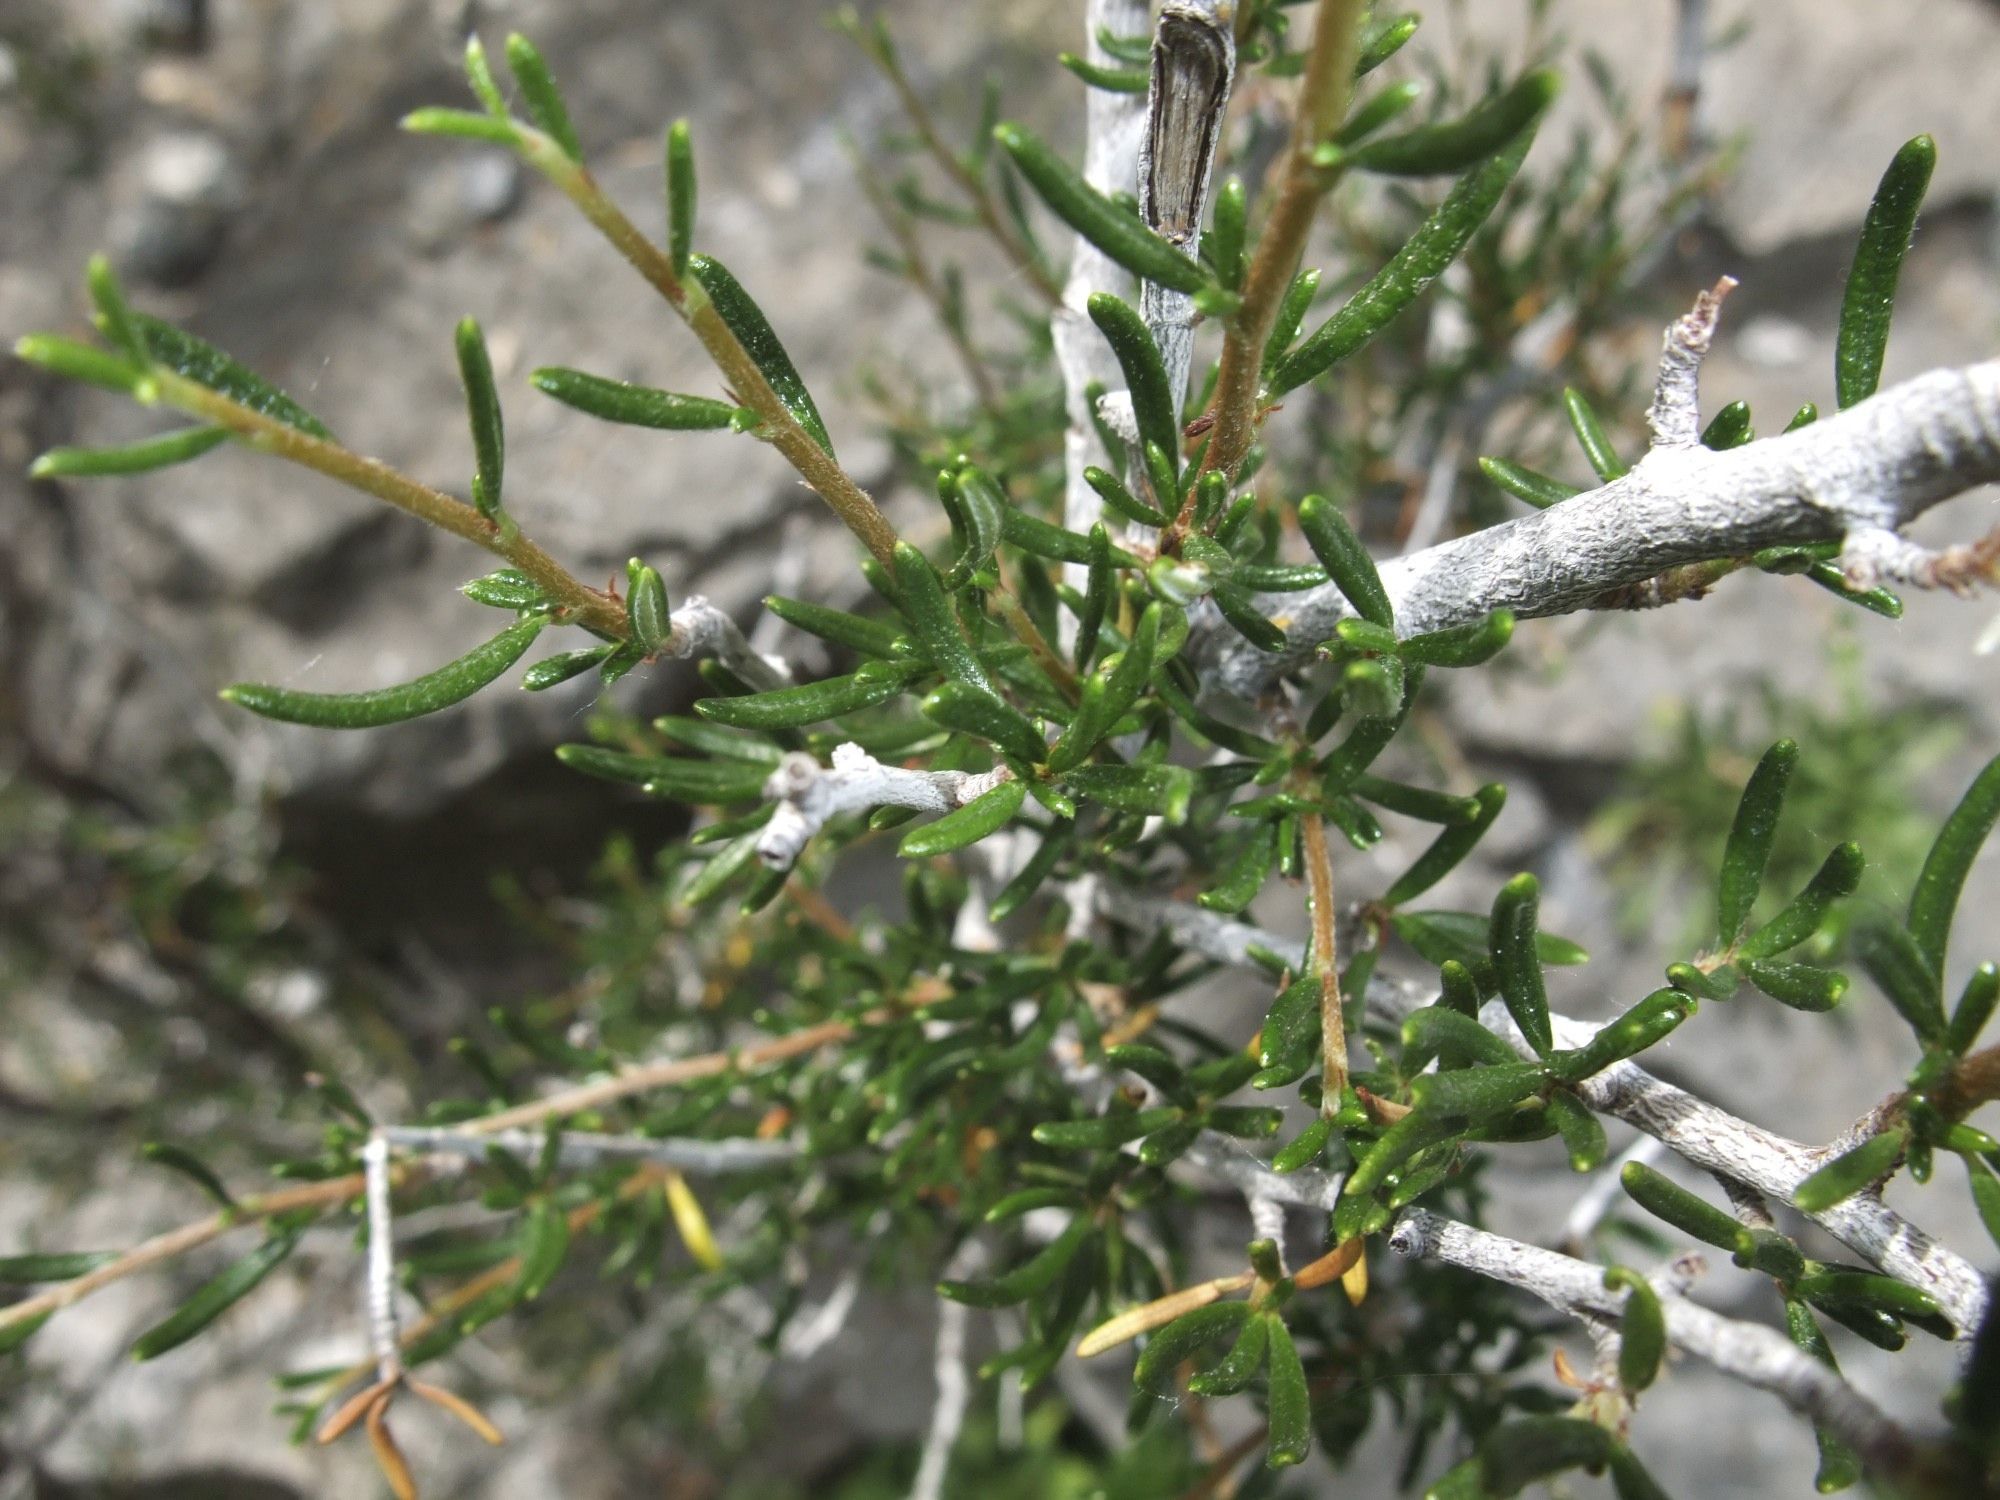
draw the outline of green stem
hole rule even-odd
[[[531,578],[569,620],[621,640],[631,632],[624,607],[617,598],[583,584],[549,554],[510,524],[496,523],[465,502],[409,478],[376,459],[366,457],[239,404],[208,387],[157,367],[148,375],[161,402],[233,432],[253,448],[320,473],[381,500],[503,558]]]
[[[1245,278],[1241,305],[1227,323],[1214,399],[1212,437],[1201,467],[1234,476],[1256,436],[1264,351],[1277,311],[1302,259],[1306,241],[1327,182],[1311,158],[1345,116],[1351,95],[1364,0],[1320,0],[1314,34],[1277,196],[1258,239],[1257,248]],[[1174,551],[1193,525],[1193,492],[1162,540],[1162,551]]]

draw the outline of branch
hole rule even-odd
[[[799,1148],[790,1141],[747,1138],[662,1138],[567,1131],[556,1140],[557,1162],[564,1169],[587,1168],[609,1161],[640,1161],[685,1172],[713,1175],[752,1171],[797,1160]],[[376,1138],[390,1145],[432,1156],[480,1160],[494,1147],[531,1160],[549,1145],[543,1132],[521,1130],[477,1131],[478,1120],[454,1127],[387,1126],[377,1129]]]
[[[1901,529],[1933,505],[2000,477],[2000,360],[1922,375],[1808,427],[1717,453],[1687,439],[1695,416],[1696,373],[1714,322],[1720,287],[1670,330],[1651,416],[1657,444],[1628,474],[1540,512],[1382,563],[1379,572],[1406,637],[1472,622],[1501,607],[1523,617],[1545,617],[1589,608],[1611,592],[1684,566],[1746,556],[1770,545],[1844,539],[1843,565],[1856,587],[1883,581],[1964,590],[1976,582],[2000,583],[2000,534],[1935,554],[1904,539]],[[1213,690],[1253,701],[1283,675],[1304,665],[1350,609],[1332,584],[1301,593],[1259,596],[1259,607],[1287,631],[1283,652],[1264,653],[1230,630],[1211,631],[1202,643],[1204,678]]]
[[[925,812],[944,813],[958,808],[1013,777],[1005,767],[977,774],[957,771],[922,772],[882,764],[856,744],[848,743],[835,748],[832,768],[824,768],[811,756],[798,751],[786,755],[766,782],[765,793],[779,803],[760,836],[756,851],[765,865],[773,869],[789,869],[810,839],[830,820],[846,812],[886,805],[906,807]]]
[[[661,655],[681,659],[711,657],[754,690],[763,691],[791,685],[794,679],[790,668],[782,659],[755,651],[728,614],[701,595],[690,596],[670,614],[671,636]]]
[[[1798,1184],[1852,1141],[1815,1148],[1769,1132],[1654,1076],[1630,1061],[1616,1063],[1574,1087],[1589,1108],[1622,1120],[1657,1139],[1689,1163],[1790,1204]],[[1931,1293],[1967,1342],[1982,1323],[1990,1291],[1977,1269],[1888,1207],[1875,1192],[1864,1192],[1809,1217],[1883,1272]],[[1255,968],[1250,949],[1263,949],[1301,970],[1305,945],[1195,908],[1094,881],[1071,885],[1071,902],[1087,901],[1099,915],[1141,930],[1163,930],[1182,946],[1227,964]],[[1365,996],[1371,1012],[1398,1018],[1435,999],[1425,988],[1376,975]],[[1480,1021],[1529,1056],[1533,1055],[1502,1003],[1495,1001],[1482,1008]],[[1558,1047],[1578,1047],[1595,1034],[1596,1026],[1556,1014],[1551,1021]]]
[[[1667,1291],[1660,1294],[1669,1342],[1746,1384],[1772,1392],[1801,1415],[1841,1436],[1875,1475],[1888,1476],[1909,1471],[1922,1453],[1922,1444],[1832,1370],[1773,1329],[1724,1317]],[[1595,1330],[1615,1323],[1628,1292],[1607,1290],[1600,1266],[1483,1231],[1421,1209],[1406,1209],[1388,1236],[1391,1248],[1404,1257],[1435,1259],[1526,1290]]]

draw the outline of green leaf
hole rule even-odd
[[[547,603],[539,585],[520,569],[503,568],[462,585],[459,592],[474,602],[491,607],[512,610],[535,608]]]
[[[1832,1009],[1844,995],[1848,982],[1846,974],[1812,965],[1765,959],[1743,959],[1736,965],[1745,977],[1760,991],[1786,1005],[1803,1011],[1820,1012]]]
[[[0,1326],[0,1355],[8,1354],[20,1347],[54,1316],[54,1308],[37,1315]]]
[[[406,113],[399,122],[399,127],[408,133],[476,140],[516,149],[521,143],[520,131],[512,121],[477,112],[439,107],[425,107]]]
[[[186,1177],[221,1208],[228,1210],[236,1207],[235,1200],[214,1170],[188,1150],[171,1143],[155,1141],[142,1144],[141,1156],[148,1161],[166,1167]]]
[[[1119,297],[1106,293],[1094,293],[1088,298],[1087,312],[1111,348],[1126,379],[1141,443],[1154,443],[1170,459],[1170,470],[1176,468],[1180,449],[1180,429],[1175,417],[1175,403],[1166,368],[1150,330],[1136,309]]]
[[[1321,1118],[1313,1121],[1292,1141],[1274,1153],[1271,1164],[1272,1170],[1282,1175],[1300,1170],[1317,1162],[1324,1152],[1333,1128],[1332,1120]]]
[[[946,1281],[938,1283],[939,1294],[953,1301],[982,1309],[1014,1306],[1046,1290],[1080,1249],[1094,1228],[1090,1215],[1077,1214],[1061,1234],[1026,1261],[998,1278],[984,1281]]]
[[[1052,829],[1043,833],[1033,853],[1023,867],[995,896],[990,906],[989,917],[995,923],[1001,922],[1018,910],[1032,897],[1046,880],[1069,847],[1067,836]]]
[[[573,408],[607,421],[665,430],[717,430],[731,427],[739,409],[729,402],[666,391],[615,380],[566,367],[544,367],[532,372],[531,383],[539,390]]]
[[[1274,398],[1309,381],[1358,350],[1399,314],[1408,308],[1459,254],[1492,211],[1517,172],[1533,139],[1533,130],[1524,131],[1509,148],[1486,161],[1461,178],[1442,203],[1381,271],[1358,291],[1330,319],[1278,363],[1271,375],[1267,397]]]
[[[520,1270],[515,1282],[515,1293],[521,1301],[534,1301],[546,1290],[560,1270],[569,1252],[571,1236],[567,1215],[551,1197],[541,1196],[533,1200],[521,1229]]]
[[[1243,1392],[1264,1366],[1272,1326],[1277,1320],[1275,1314],[1260,1314],[1246,1320],[1229,1352],[1218,1362],[1191,1378],[1188,1389],[1195,1394],[1206,1397],[1228,1396]]]
[[[1606,1289],[1624,1289],[1627,1294],[1621,1311],[1620,1326],[1621,1336],[1618,1363],[1620,1383],[1629,1392],[1639,1392],[1649,1387],[1657,1376],[1666,1350],[1667,1335],[1663,1309],[1657,1293],[1645,1277],[1626,1267],[1610,1267],[1603,1276]]]
[[[1267,1314],[1268,1411],[1269,1429],[1266,1467],[1276,1469],[1301,1464],[1311,1451],[1311,1411],[1309,1390],[1302,1362],[1288,1329],[1276,1314]]]
[[[1421,84],[1412,80],[1389,85],[1352,111],[1332,140],[1334,147],[1343,149],[1356,145],[1405,112],[1422,97],[1424,90]],[[1352,159],[1336,154],[1335,160],[1346,162]]]
[[[1721,409],[1702,432],[1700,439],[1703,445],[1713,450],[1722,451],[1741,446],[1754,438],[1748,402],[1737,401]]]
[[[1361,39],[1357,58],[1355,74],[1357,79],[1377,69],[1404,46],[1418,30],[1421,18],[1411,13],[1402,13],[1372,23]]]
[[[1549,1071],[1542,1063],[1516,1060],[1422,1075],[1411,1083],[1411,1093],[1418,1109],[1429,1116],[1476,1120],[1504,1111],[1540,1092],[1549,1082]]]
[[[1166,606],[1155,600],[1143,612],[1126,648],[1106,670],[1102,667],[1086,682],[1077,713],[1048,756],[1048,765],[1059,774],[1067,773],[1079,766],[1143,694],[1152,676]]]
[[[651,721],[655,730],[679,746],[705,754],[751,762],[768,768],[776,766],[782,758],[782,750],[768,741],[702,720],[667,714]]]
[[[1931,1293],[1888,1276],[1862,1271],[1823,1268],[1799,1277],[1793,1286],[1796,1293],[1817,1305],[1839,1303],[1879,1311],[1914,1320],[1934,1320],[1943,1316],[1943,1309]]]
[[[697,182],[689,122],[684,118],[675,121],[668,129],[665,142],[665,191],[668,208],[668,252],[676,277],[684,280],[688,273],[697,198]]]
[[[127,394],[135,393],[146,381],[146,372],[141,364],[95,346],[52,334],[30,334],[17,339],[13,351],[21,360],[61,376]]]
[[[1738,1244],[1741,1227],[1732,1215],[1716,1207],[1642,1163],[1629,1162],[1621,1169],[1620,1180],[1624,1191],[1645,1210],[1696,1239],[1734,1252]]]
[[[1965,1164],[1969,1180],[1969,1185],[1976,1209],[1987,1232],[1996,1245],[2000,1247],[2000,1177],[1982,1160],[1975,1156],[1967,1155],[1961,1158]]]
[[[772,594],[763,600],[765,608],[785,622],[811,634],[868,655],[885,658],[893,656],[904,637],[901,631],[888,622],[869,618],[819,604]]]
[[[1835,373],[1838,405],[1844,409],[1872,395],[1878,386],[1900,271],[1937,157],[1937,146],[1929,135],[1918,135],[1906,143],[1896,154],[1880,181],[1866,217],[1846,287],[1836,344]]]
[[[1088,564],[1091,558],[1091,541],[1089,536],[1059,527],[1031,515],[1011,504],[1002,517],[1005,541],[1037,556],[1067,562]],[[1119,567],[1142,567],[1141,559],[1115,546],[1108,551],[1111,562]]]
[[[1033,135],[1014,123],[1001,123],[993,135],[1037,193],[1060,219],[1116,262],[1151,282],[1188,294],[1199,290],[1209,282],[1207,270],[1144,225],[1136,216],[1089,185],[1077,171]]]
[[[1600,479],[1608,483],[1627,473],[1627,466],[1616,452],[1596,413],[1582,392],[1572,386],[1563,391],[1563,402],[1569,421],[1587,460]]]
[[[1592,1422],[1578,1418],[1558,1416],[1530,1416],[1511,1419],[1489,1434],[1478,1451],[1482,1481],[1492,1496],[1513,1496],[1530,1484],[1574,1468],[1598,1468],[1608,1464],[1617,1445],[1612,1433]]]
[[[1187,768],[1176,766],[1090,766],[1079,767],[1065,774],[1064,783],[1069,791],[1118,811],[1163,817],[1171,826],[1184,823],[1195,786],[1193,775]]]
[[[17,1285],[61,1282],[76,1278],[118,1258],[118,1252],[101,1251],[97,1252],[66,1252],[0,1257],[0,1284]]]
[[[557,747],[556,758],[571,769],[600,779],[638,786],[679,800],[719,803],[747,801],[759,798],[770,768],[767,763],[735,760],[723,761],[640,755],[596,745],[573,743]]]
[[[633,641],[646,655],[656,655],[671,646],[673,632],[668,595],[663,580],[657,570],[635,558],[628,561],[628,614],[633,633]]]
[[[1284,631],[1257,610],[1248,592],[1238,587],[1217,585],[1212,592],[1214,603],[1227,624],[1252,645],[1265,652],[1278,653],[1285,649],[1288,641]]]
[[[1981,770],[1945,822],[1926,857],[1909,904],[1908,929],[1916,947],[1932,971],[1942,974],[1953,919],[1966,878],[1982,847],[2000,819],[2000,756],[1996,756]]]
[[[1096,466],[1085,468],[1083,475],[1086,482],[1111,509],[1127,520],[1144,525],[1164,528],[1173,518],[1134,495],[1116,475]]]
[[[1819,1452],[1819,1465],[1815,1480],[1816,1490],[1823,1495],[1851,1487],[1863,1476],[1859,1460],[1845,1443],[1823,1426],[1815,1426]],[[1834,1354],[1811,1310],[1796,1298],[1786,1297],[1787,1330],[1794,1343],[1831,1369],[1838,1369]]]
[[[1859,845],[1849,842],[1834,847],[1802,892],[1781,912],[1735,944],[1739,961],[1767,958],[1788,951],[1819,933],[1833,904],[1855,892],[1866,862]]]
[[[531,665],[523,674],[522,688],[527,691],[542,691],[578,676],[601,664],[619,648],[614,642],[598,646],[562,653]]]
[[[221,350],[173,326],[142,313],[130,314],[152,362],[214,391],[236,403],[322,440],[331,440],[332,434],[319,420],[284,393],[260,378]]]
[[[1383,904],[1392,907],[1402,906],[1434,885],[1461,862],[1480,841],[1504,808],[1506,794],[1504,785],[1494,783],[1480,788],[1472,797],[1479,810],[1469,822],[1445,828],[1405,873],[1394,882],[1382,898]]]
[[[921,663],[870,663],[855,674],[749,695],[704,699],[694,704],[694,711],[704,718],[733,727],[762,730],[800,728],[886,702],[902,693],[910,680],[928,669]]]
[[[1406,1017],[1400,1032],[1404,1045],[1409,1051],[1408,1063],[1412,1065],[1435,1055],[1449,1067],[1461,1068],[1468,1062],[1485,1065],[1513,1065],[1521,1062],[1509,1042],[1484,1027],[1473,1016],[1439,1005],[1422,1007]]]
[[[1020,809],[1026,797],[1025,785],[1015,779],[1001,783],[950,813],[905,835],[897,850],[903,858],[920,858],[953,852],[980,841],[1004,827]]]
[[[1940,978],[1910,931],[1884,920],[1871,920],[1858,924],[1852,938],[1853,951],[1884,995],[1926,1046],[1942,1043],[1947,1031]]]
[[[1154,1394],[1166,1394],[1178,1367],[1209,1343],[1240,1331],[1253,1316],[1249,1303],[1238,1300],[1214,1302],[1188,1312],[1152,1333],[1134,1366],[1133,1383],[1137,1391]]]
[[[1583,1047],[1555,1055],[1551,1060],[1558,1076],[1569,1082],[1579,1082],[1618,1061],[1635,1056],[1664,1039],[1693,1013],[1696,1002],[1675,988],[1657,990],[1599,1029]]]
[[[1281,302],[1266,344],[1261,374],[1267,383],[1289,352],[1306,315],[1314,302],[1322,276],[1318,269],[1300,271],[1290,284]]]
[[[1901,599],[1891,591],[1880,587],[1861,590],[1850,587],[1841,568],[1832,562],[1814,562],[1806,570],[1806,576],[1812,582],[1846,601],[1892,620],[1902,619],[1903,605]]]
[[[472,497],[481,514],[494,521],[501,510],[504,461],[504,426],[490,359],[480,326],[469,316],[458,323],[455,342],[462,383],[465,391],[476,464],[472,485]]]
[[[184,427],[159,436],[112,448],[84,448],[60,447],[46,451],[35,459],[28,472],[31,478],[42,479],[125,475],[151,471],[196,459],[223,443],[229,436],[227,429],[201,425]]]
[[[302,1230],[274,1233],[262,1245],[199,1288],[186,1302],[138,1338],[133,1347],[134,1358],[141,1361],[153,1359],[187,1342],[258,1285],[298,1244]]]
[[[924,699],[920,707],[926,717],[948,729],[985,739],[1009,755],[1034,764],[1044,760],[1049,752],[1046,742],[1028,718],[989,691],[956,680],[942,684]]]
[[[1394,611],[1373,560],[1337,506],[1322,495],[1307,495],[1298,506],[1299,524],[1311,548],[1345,598],[1362,619],[1393,630]]]
[[[827,430],[810,394],[762,310],[721,262],[703,254],[690,254],[688,268],[704,289],[714,307],[792,417],[831,458],[835,453]]]
[[[1230,176],[1218,188],[1213,208],[1211,231],[1203,246],[1222,288],[1233,291],[1241,289],[1244,264],[1244,252],[1247,241],[1247,193],[1240,177]]]
[[[1495,901],[1491,923],[1490,948],[1506,1007],[1537,1054],[1547,1056],[1553,1046],[1551,1026],[1536,942],[1539,888],[1534,876],[1521,874],[1508,881]]]
[[[995,482],[979,468],[968,466],[958,471],[947,486],[944,475],[940,476],[940,495],[949,495],[948,503],[964,550],[954,562],[944,581],[947,588],[956,589],[970,582],[975,574],[987,568],[1004,534],[1004,516],[1009,504]]]
[[[1718,886],[1718,930],[1721,943],[1728,948],[1742,935],[1763,882],[1787,787],[1797,763],[1798,747],[1794,741],[1782,738],[1766,751],[1749,779],[1738,806],[1724,852]]]
[[[1197,897],[1197,903],[1206,909],[1230,915],[1240,913],[1261,890],[1276,861],[1277,845],[1275,824],[1266,824],[1257,828],[1236,858],[1226,867],[1216,883]]]
[[[1874,1136],[1823,1165],[1799,1183],[1792,1195],[1793,1204],[1802,1212],[1810,1214],[1821,1212],[1854,1195],[1892,1170],[1908,1144],[1906,1135],[1895,1129]]]
[[[325,728],[352,729],[379,727],[426,715],[459,703],[498,678],[523,654],[548,621],[538,616],[516,622],[497,636],[458,659],[405,685],[347,694],[312,694],[264,684],[242,683],[223,689],[222,698],[271,719]]]
[[[1990,962],[1981,965],[1970,977],[1952,1013],[1947,1032],[1946,1045],[1954,1054],[1963,1054],[1974,1046],[2000,999],[2000,965]]]
[[[1424,175],[1459,172],[1496,152],[1538,119],[1560,90],[1561,78],[1550,70],[1541,70],[1527,74],[1510,88],[1488,98],[1457,120],[1428,125],[1369,143],[1345,154],[1347,166],[1390,175]]]
[[[1109,1149],[1140,1138],[1175,1121],[1181,1115],[1177,1108],[1161,1107],[1143,1110],[1112,1109],[1102,1114],[1077,1120],[1045,1121],[1034,1127],[1030,1135],[1036,1143],[1057,1150],[1094,1150]]]
[[[580,163],[584,157],[580,143],[571,124],[565,103],[540,52],[522,34],[514,33],[507,37],[505,45],[506,56],[532,120],[543,133],[550,137],[570,160]]]
[[[492,72],[484,47],[475,33],[467,38],[464,53],[464,65],[469,85],[489,114],[501,120],[508,118],[508,108]]]
[[[107,258],[100,254],[91,256],[87,266],[86,279],[88,290],[97,309],[97,322],[101,332],[116,347],[132,358],[143,361],[147,356],[136,322]]]
[[[1578,489],[1506,460],[1492,457],[1480,457],[1477,463],[1483,474],[1502,490],[1538,509],[1545,509],[1579,493]]]
[[[1399,653],[1408,662],[1451,668],[1460,668],[1484,664],[1508,644],[1514,631],[1515,617],[1512,611],[1502,609],[1488,614],[1480,621],[1404,639],[1399,646]]]
[[[1150,75],[1145,68],[1107,66],[1095,64],[1073,53],[1065,51],[1058,54],[1058,62],[1090,87],[1114,93],[1143,94],[1148,90]]]
[[[1606,1133],[1596,1115],[1573,1094],[1564,1090],[1556,1090],[1547,1098],[1547,1111],[1567,1149],[1572,1169],[1577,1172],[1592,1172],[1603,1163],[1607,1149]]]

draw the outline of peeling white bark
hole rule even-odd
[[[939,814],[958,808],[1013,777],[1005,767],[978,774],[955,771],[916,771],[882,764],[856,744],[848,743],[835,748],[831,768],[823,767],[811,756],[796,751],[785,756],[766,782],[765,793],[778,804],[758,839],[757,854],[770,869],[789,869],[809,841],[829,820],[844,813],[888,804]]]
[[[757,692],[792,685],[794,678],[791,669],[782,659],[754,649],[729,614],[698,594],[688,598],[670,614],[671,637],[660,655],[677,659],[713,658]]]

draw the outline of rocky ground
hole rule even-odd
[[[526,30],[545,46],[608,186],[643,219],[656,201],[660,126],[685,113],[702,151],[704,241],[758,293],[820,397],[849,469],[867,483],[890,476],[853,373],[869,363],[948,382],[923,309],[856,253],[865,210],[839,142],[890,128],[894,102],[849,45],[817,28],[825,5],[769,0],[648,5],[635,0],[351,0],[304,6],[260,0],[0,0],[0,336],[83,326],[80,269],[91,250],[110,250],[150,307],[186,322],[299,396],[350,443],[442,488],[462,489],[469,465],[448,330],[466,312],[485,323],[508,406],[510,493],[540,539],[588,577],[645,554],[681,594],[699,590],[744,610],[768,587],[774,537],[820,520],[775,455],[721,438],[610,431],[531,393],[525,371],[552,362],[694,391],[715,385],[698,354],[567,207],[495,156],[397,134],[392,121],[411,106],[459,99],[458,45],[467,28]],[[407,678],[477,638],[491,620],[453,591],[477,567],[464,549],[334,487],[235,452],[156,476],[70,488],[25,482],[27,459],[57,441],[113,441],[145,430],[143,413],[0,364],[0,770],[146,811],[194,750],[276,801],[286,842],[382,953],[433,952],[475,985],[489,907],[415,899],[522,847],[565,880],[629,809],[556,771],[546,754],[589,706],[591,689],[487,694],[457,712],[366,736],[290,732],[218,710],[215,685],[248,677],[325,690]],[[1991,355],[2000,341],[2000,244],[1995,215],[2000,5],[1930,0],[1922,24],[1890,24],[1870,0],[1715,6],[1718,31],[1753,21],[1707,68],[1701,123],[1747,144],[1691,261],[1742,279],[1705,382],[1711,407],[1744,396],[1763,417],[1827,398],[1841,268],[1880,166],[1907,136],[1928,129],[1943,150],[1929,218],[1909,265],[1887,378]],[[1583,835],[1596,803],[1676,703],[1711,710],[1768,681],[1806,692],[1830,638],[1854,641],[1870,701],[1963,721],[1954,752],[1921,778],[1921,798],[1938,810],[2000,741],[2000,657],[1972,651],[1995,606],[1917,598],[1901,625],[1855,616],[1797,580],[1732,579],[1700,606],[1524,629],[1516,671],[1452,694],[1444,711],[1475,771],[1517,783],[1490,866],[1541,870],[1551,926],[1590,939],[1600,958],[1562,998],[1587,1014],[1650,985],[1665,934],[1620,933],[1602,855]],[[346,1354],[353,1323],[338,1274],[289,1278],[169,1366],[133,1368],[120,1341],[166,1304],[169,1287],[128,1281],[37,1340],[37,1378],[0,1421],[0,1496],[367,1494],[365,1457],[289,1450],[266,1417],[268,1368]],[[1733,1013],[1742,1047],[1671,1058],[1727,1105],[1806,1139],[1832,1135],[1907,1066],[1897,1026],[1860,1006],[1846,1029],[1797,1027],[1746,1006]],[[410,1444],[455,1495],[612,1495],[666,1484],[673,1462],[641,1441],[598,1442],[589,1397],[572,1420],[516,1352],[481,1353],[476,1374],[517,1441],[491,1460],[414,1429]],[[1076,128],[1077,86],[1048,59],[1078,38],[1062,0],[974,7],[884,4],[922,88],[968,124],[988,72],[1007,83],[1010,108],[1057,132]],[[805,1475],[858,1435],[915,1432],[929,1407],[924,1311],[885,1305],[815,1361],[777,1375],[803,1441],[780,1467]],[[1646,1450],[1675,1494],[1808,1494],[1810,1439],[1787,1424],[1733,1421],[1737,1394],[1688,1378],[1653,1397]],[[187,1212],[186,1196],[102,1162],[92,1193],[53,1177],[27,1136],[0,1146],[0,1248],[59,1217],[65,1242],[119,1243]],[[1664,84],[1673,6],[1558,4],[1641,99]],[[1857,1377],[1902,1410],[1920,1410],[1949,1373],[1934,1359],[1912,1380],[1860,1360]],[[1436,7],[1441,48],[1469,29],[1517,29],[1520,6]],[[1969,497],[1925,523],[1938,537],[1992,525],[1994,499]],[[686,697],[693,678],[671,668],[620,688],[634,707]],[[1553,1175],[1521,1186],[1522,1233],[1573,1190]],[[805,594],[842,576],[846,547],[808,544]],[[1968,1214],[1941,1210],[1956,1185],[1922,1206],[1962,1246],[1980,1244]],[[1965,910],[1993,911],[2000,879],[1988,860]],[[0,995],[0,1026],[55,996]],[[1656,323],[1634,320],[1633,357],[1644,360]],[[1695,279],[1651,290],[1662,307],[1682,301]],[[43,888],[12,871],[0,896]],[[893,1391],[857,1376],[898,1370]]]

